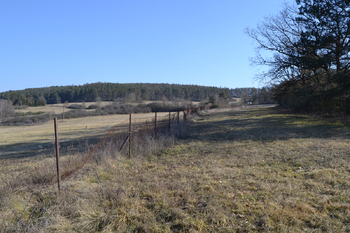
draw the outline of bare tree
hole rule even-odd
[[[302,71],[298,65],[298,64],[292,62],[298,55],[299,48],[298,48],[297,43],[303,31],[302,25],[296,20],[297,12],[296,7],[285,4],[284,9],[275,16],[265,17],[264,21],[258,25],[256,29],[246,28],[244,32],[256,42],[256,57],[250,59],[253,66],[266,66],[270,69],[266,72],[262,72],[257,78],[261,81],[265,81],[276,83],[299,76]]]
[[[12,104],[8,103],[6,100],[0,99],[0,118],[4,118],[14,116],[15,114],[14,108]]]

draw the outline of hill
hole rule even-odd
[[[35,106],[49,104],[62,103],[66,101],[71,102],[92,102],[97,100],[106,101],[112,101],[118,99],[124,99],[134,101],[145,101],[182,99],[198,101],[200,100],[207,99],[213,95],[217,95],[221,93],[226,96],[230,96],[230,90],[226,88],[210,87],[194,85],[164,84],[153,84],[145,83],[131,84],[109,83],[102,83],[96,83],[74,86],[76,85],[66,86],[57,86],[38,88],[31,88],[23,90],[13,91],[8,91],[0,94],[3,98],[11,101],[15,105],[22,105]]]
[[[22,90],[4,92],[0,93],[0,97],[9,101],[14,105],[41,106],[48,104],[52,104],[68,102],[70,103],[75,102],[113,101],[117,100],[121,100],[129,102],[154,101],[192,100],[195,101],[207,100],[212,96],[228,98],[234,97],[241,98],[243,102],[266,103],[273,103],[271,91],[269,87],[257,88],[236,88],[234,89],[193,85],[167,84],[157,84],[143,83],[131,84],[109,83],[99,83],[65,86],[56,86],[37,88],[30,88]]]

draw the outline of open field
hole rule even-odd
[[[63,103],[59,103],[61,104],[48,104],[45,106],[30,107],[23,109],[15,109],[16,112],[24,113],[33,112],[31,113],[41,112],[48,113],[52,112],[55,114],[60,114],[63,112],[63,108],[65,112],[72,110],[72,109],[66,107],[65,108]],[[103,107],[111,104],[115,104],[117,102],[109,101],[103,101],[99,102],[100,107]],[[98,104],[98,102],[86,102],[84,103],[86,107],[87,108],[91,105],[96,105]],[[151,103],[157,102],[162,103],[162,101],[143,101],[142,103],[148,104]],[[75,104],[82,105],[82,102],[74,102],[72,103],[68,103],[68,105],[67,106]],[[95,111],[95,109],[85,109],[87,111]],[[129,104],[137,105],[141,103],[126,103]],[[199,102],[192,101],[193,104],[198,104]],[[182,101],[181,103],[187,102],[190,103],[190,101]]]
[[[14,111],[23,113],[32,112],[43,112],[47,113],[52,112],[56,114],[60,114],[63,112],[63,108],[65,112],[72,110],[63,106],[65,105],[62,103],[58,104],[48,104],[45,106],[30,107],[23,109],[17,109]],[[114,103],[111,101],[101,101],[100,104],[101,107]],[[86,102],[85,104],[86,108],[90,106],[90,105],[97,104],[97,102]],[[82,103],[83,102],[79,102],[75,103],[68,103],[68,106],[73,104],[77,104],[81,105]]]
[[[350,141],[349,126],[323,119],[305,116],[280,114],[272,108],[243,108],[234,110],[207,111],[192,119],[185,128],[181,139],[158,150],[154,155],[143,157],[137,154],[130,160],[122,156],[108,157],[98,163],[92,162],[81,172],[63,183],[63,189],[58,196],[55,186],[37,187],[33,190],[17,189],[2,198],[0,208],[0,230],[27,229],[31,231],[54,232],[232,232],[350,232]],[[145,147],[163,139],[145,141]]]
[[[32,156],[36,154],[43,147],[51,146],[54,142],[54,129],[53,120],[51,121],[40,125],[24,126],[0,126],[0,159],[10,157],[22,157],[27,155]],[[112,126],[119,124],[128,124],[129,115],[123,115],[113,115],[89,117],[61,120],[58,122],[59,126],[59,139],[61,142],[68,141],[75,139],[100,135],[104,135]],[[133,114],[133,122],[145,121],[145,119],[154,117],[154,113],[147,113],[145,114]],[[159,117],[165,116],[168,113],[158,113]]]

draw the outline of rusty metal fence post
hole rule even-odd
[[[59,153],[59,148],[58,135],[58,131],[57,118],[54,118],[54,124],[55,138],[56,154],[56,163],[57,171],[58,187],[59,192],[61,188],[60,168]]]
[[[129,114],[129,160],[131,157],[131,153],[132,143],[131,145],[132,141],[131,139],[132,137],[132,125],[131,114]]]

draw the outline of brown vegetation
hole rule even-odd
[[[267,232],[345,232],[350,230],[350,194],[349,127],[340,123],[296,115],[278,114],[274,109],[266,108],[255,109],[247,108],[239,110],[221,110],[205,112],[191,120],[181,132],[181,140],[165,132],[159,138],[141,134],[134,152],[132,159],[127,159],[126,155],[116,153],[112,141],[99,150],[96,155],[84,169],[67,180],[63,182],[63,190],[57,194],[56,185],[24,187],[19,186],[9,189],[1,194],[0,225],[0,232],[22,231],[63,232]],[[174,128],[173,133],[178,134],[178,129]]]

